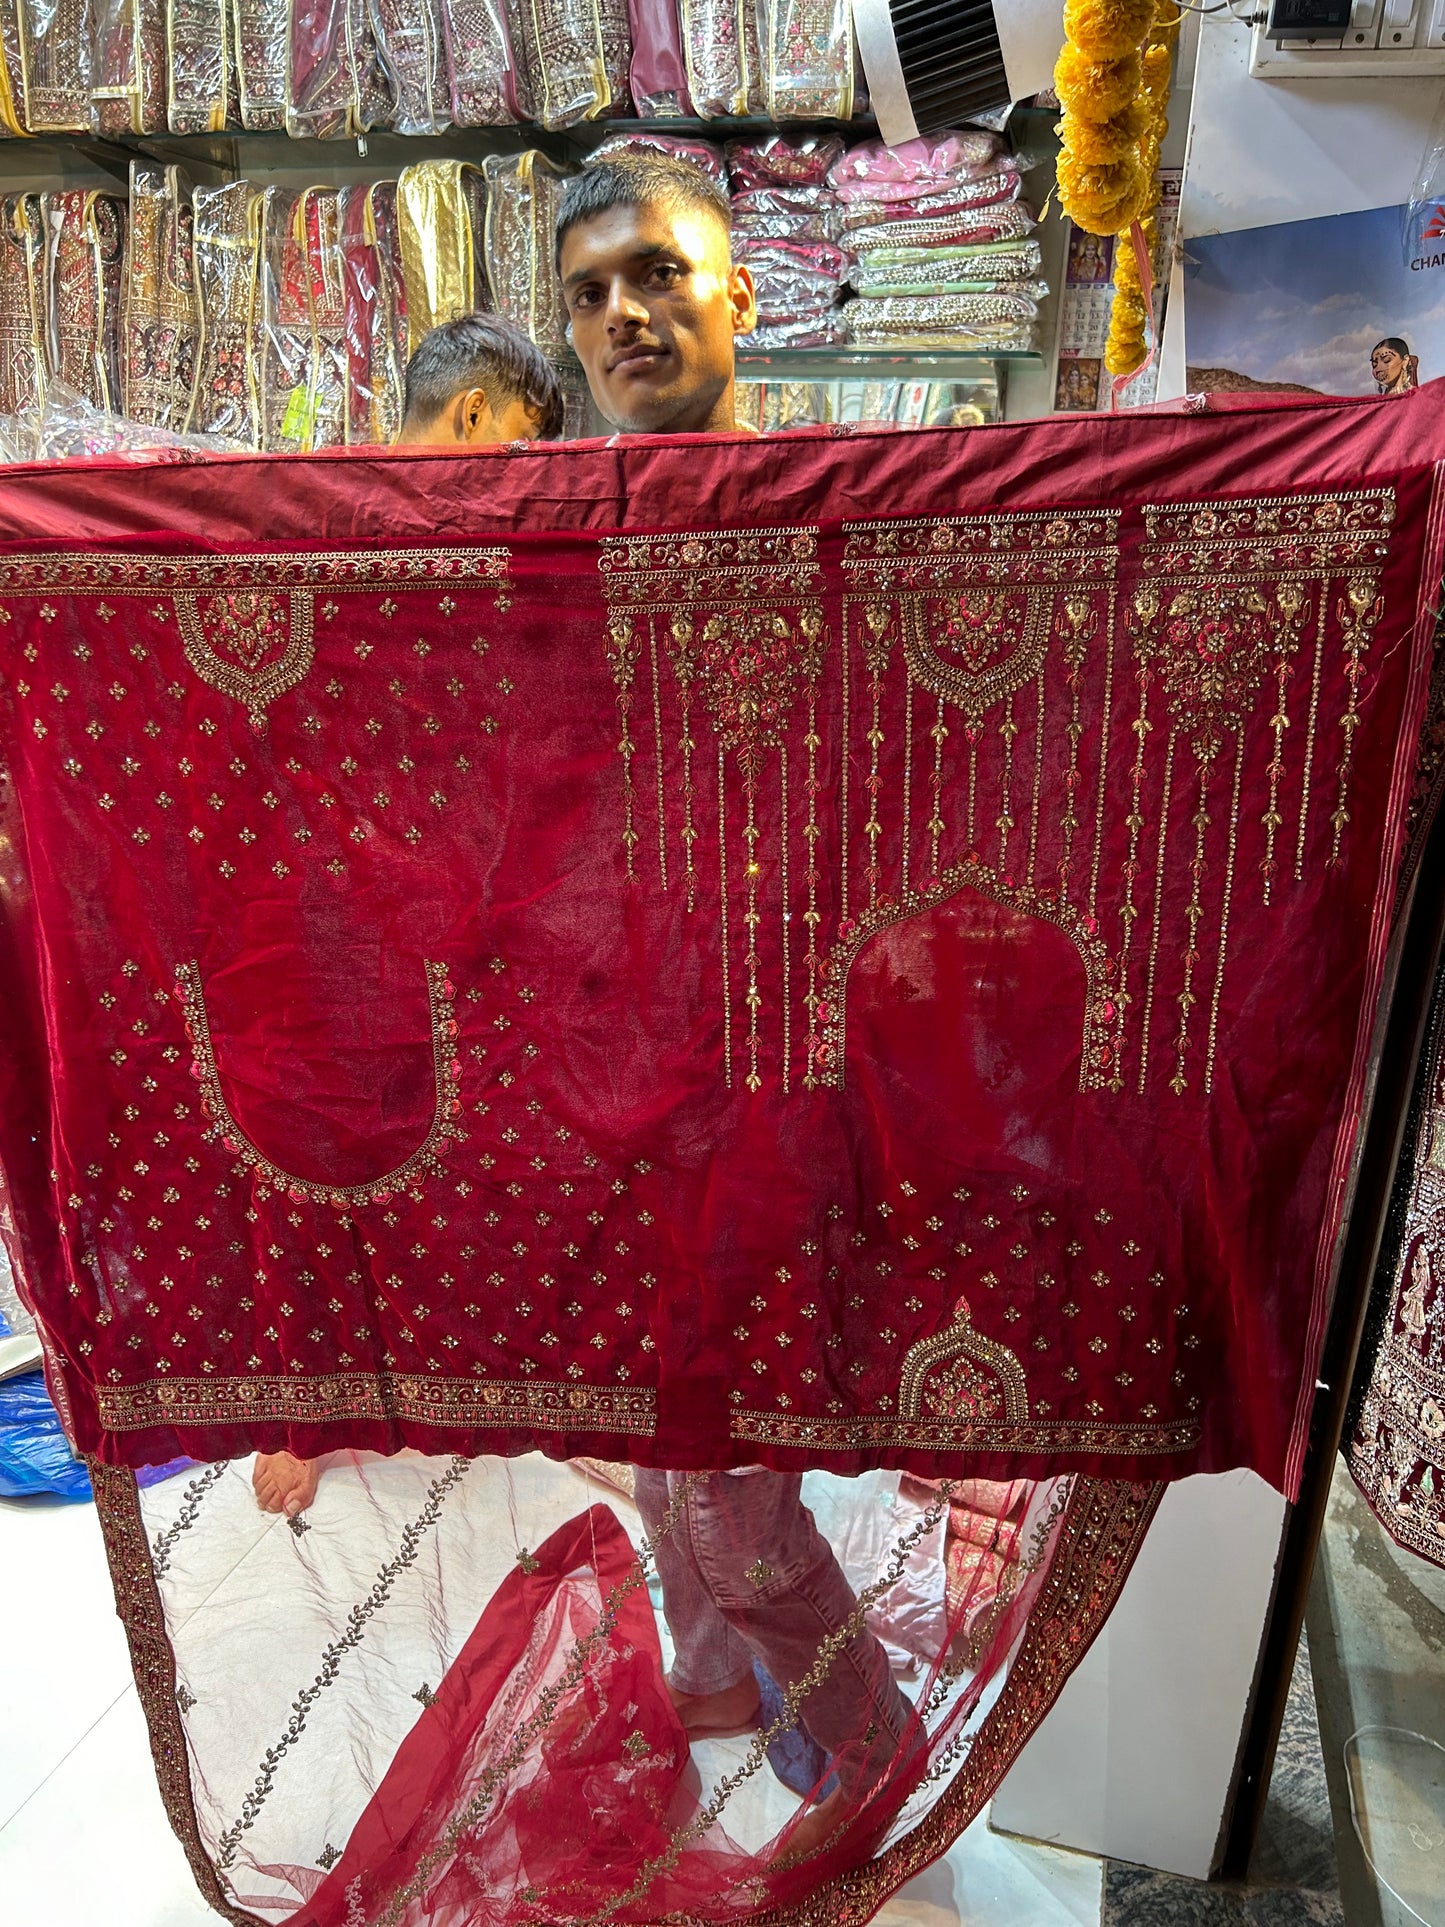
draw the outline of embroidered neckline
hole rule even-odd
[[[237,1158],[254,1177],[291,1200],[330,1204],[343,1211],[357,1205],[387,1203],[397,1192],[415,1192],[426,1179],[439,1173],[449,1140],[462,1140],[465,1135],[456,1121],[461,1109],[457,1092],[462,1066],[455,1053],[458,1030],[454,1009],[455,989],[444,964],[425,959],[436,1095],[432,1121],[421,1146],[398,1166],[374,1180],[357,1185],[331,1185],[302,1178],[271,1161],[240,1127],[223,1094],[198,962],[193,960],[176,967],[177,997],[183,1008],[192,1057],[192,1074],[200,1085],[201,1107],[207,1123],[204,1135]]]

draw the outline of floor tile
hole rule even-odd
[[[131,1675],[124,1634],[115,1613],[101,1537],[93,1506],[37,1498],[0,1501],[0,1731],[0,1827],[129,1686]]]
[[[0,1917],[10,1927],[215,1927],[218,1918],[200,1897],[181,1848],[166,1820],[151,1764],[143,1714],[132,1689],[111,1707],[0,1833]]]

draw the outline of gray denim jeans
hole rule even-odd
[[[649,1538],[654,1541],[666,1620],[676,1649],[671,1681],[683,1693],[706,1696],[737,1685],[751,1672],[754,1655],[784,1691],[810,1671],[824,1639],[844,1624],[858,1604],[843,1572],[800,1497],[801,1477],[757,1469],[741,1476],[715,1472],[697,1477],[673,1530],[658,1542],[657,1533],[680,1474],[637,1469],[636,1498]],[[801,1703],[800,1713],[813,1738],[833,1755],[843,1789],[869,1786],[893,1759],[911,1711],[895,1684],[882,1646],[864,1625],[835,1654],[821,1682]]]

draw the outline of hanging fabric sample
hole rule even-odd
[[[163,131],[167,123],[166,15],[163,0],[93,0],[91,23],[91,61],[90,84],[93,131],[110,136]]]
[[[197,188],[193,194],[195,270],[201,312],[205,317],[192,427],[198,433],[221,435],[248,446],[260,445],[259,394],[253,360],[253,332],[258,312],[261,230],[266,193],[243,180],[210,189]]]
[[[350,444],[390,444],[401,426],[407,325],[394,181],[345,190],[343,199],[347,426],[346,439]]]
[[[774,120],[850,119],[853,111],[854,51],[850,12],[843,0],[759,0],[758,17],[767,114]]]
[[[42,400],[48,371],[45,283],[45,234],[41,196],[25,193],[0,200],[0,415],[37,408]]]
[[[18,0],[17,17],[23,84],[23,123],[31,134],[88,132],[91,118],[90,79],[89,10],[85,0]]]
[[[232,61],[229,0],[167,0],[168,88],[168,127],[173,134],[194,135],[219,131],[225,128]]]
[[[179,168],[131,163],[130,216],[122,338],[122,392],[124,413],[132,420],[183,433],[190,424],[198,371],[201,319],[194,260],[194,222],[189,181]]]
[[[396,219],[402,278],[404,284],[409,352],[414,352],[433,327],[488,304],[485,298],[485,277],[479,254],[480,224],[485,222],[486,182],[483,172],[459,161],[426,161],[404,169],[396,187]]]
[[[0,134],[11,137],[24,135],[26,131],[25,71],[23,58],[19,0],[0,0]]]
[[[492,304],[497,312],[526,332],[547,355],[562,355],[566,345],[566,316],[557,276],[553,268],[552,241],[565,175],[540,153],[530,149],[518,156],[489,156],[483,165],[488,190],[485,259]]]
[[[519,118],[535,119],[548,130],[560,129],[603,113],[609,105],[608,55],[603,42],[602,15],[595,0],[508,0],[508,20],[514,59],[514,84]],[[614,18],[618,0],[608,0],[609,18]]]
[[[280,132],[286,129],[288,62],[291,40],[291,9],[288,0],[231,0],[231,43],[235,62],[239,109],[243,128],[255,132]]]
[[[514,62],[504,0],[441,0],[440,12],[452,119],[458,127],[506,125],[515,119],[508,99],[507,78]]]
[[[46,232],[46,280],[50,367],[53,377],[102,411],[117,410],[120,398],[120,320],[123,291],[126,203],[122,198],[83,189],[42,196],[42,215]]]

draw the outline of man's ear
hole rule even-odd
[[[757,307],[753,277],[745,265],[738,263],[731,267],[729,282],[729,297],[733,320],[734,335],[750,334],[757,325]]]
[[[477,441],[484,438],[491,424],[492,409],[485,391],[479,387],[474,387],[463,394],[459,400],[457,420],[459,440],[465,442]]]

